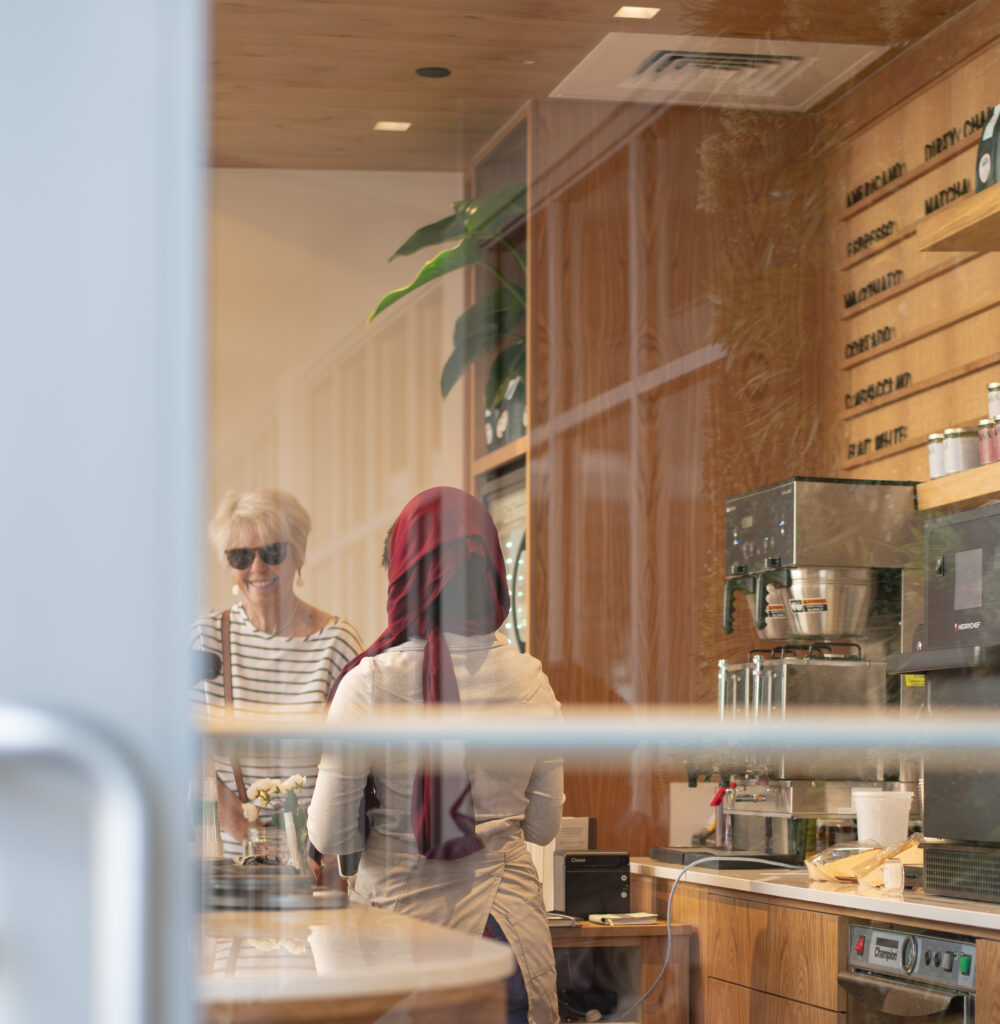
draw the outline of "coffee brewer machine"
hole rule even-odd
[[[899,651],[903,588],[919,585],[920,537],[913,483],[797,477],[729,498],[726,503],[726,579],[722,628],[729,633],[733,627],[736,594],[745,593],[758,637],[775,645],[751,651],[741,663],[719,662],[719,713],[724,723],[784,719],[789,712],[856,709],[862,715],[900,707],[899,678],[886,676],[886,653]],[[735,852],[756,853],[799,863],[814,849],[853,836],[851,809],[851,787],[918,789],[919,767],[873,756],[857,756],[849,765],[833,751],[786,758],[756,751],[739,763],[714,766],[727,785],[717,843]],[[910,813],[920,814],[918,797]]]
[[[903,653],[889,657],[886,668],[903,680],[903,688],[925,693],[926,714],[932,716],[937,710],[973,712],[1000,707],[1000,503],[929,520],[924,526],[924,577],[923,623],[913,634]],[[927,755],[924,765],[924,888],[928,894],[1000,902],[1000,776],[994,765],[939,763]]]

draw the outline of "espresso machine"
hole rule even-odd
[[[1000,502],[937,518],[924,524],[924,568],[923,621],[901,653],[888,657],[887,670],[904,680],[904,687],[925,691],[925,714],[931,718],[938,711],[994,711],[1000,708]],[[940,761],[928,755],[924,760],[924,890],[929,894],[1000,903],[1000,797],[1000,775],[995,766]]]
[[[732,631],[737,593],[743,592],[758,637],[767,643],[737,662],[718,662],[718,708],[723,723],[763,722],[826,709],[867,714],[904,713],[899,677],[886,674],[886,656],[901,650],[901,637],[917,625],[904,620],[904,590],[920,590],[922,572],[921,533],[913,483],[797,477],[726,499],[726,579],[722,628]],[[733,853],[758,854],[799,864],[809,852],[855,836],[851,788],[912,788],[916,797],[910,813],[919,817],[919,765],[872,755],[846,759],[829,750],[789,757],[758,750],[714,767],[725,785],[715,843]]]

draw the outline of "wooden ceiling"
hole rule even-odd
[[[885,61],[969,4],[969,0],[721,0],[658,0],[663,6],[655,19],[639,21],[615,19],[615,0],[307,0],[214,0],[212,63],[212,165],[220,167],[377,170],[458,171],[528,99],[546,96],[608,32],[671,33],[875,44],[892,47]],[[411,121],[413,127],[406,133],[375,132],[372,127],[377,120]],[[448,78],[423,78],[415,70],[427,66],[450,68]]]

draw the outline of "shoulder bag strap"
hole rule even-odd
[[[233,708],[231,660],[230,623],[230,609],[222,612],[221,624],[222,661],[223,667],[224,695],[225,705],[228,710]],[[231,759],[231,763],[238,794],[242,803],[248,803],[247,793],[238,758],[234,755]]]

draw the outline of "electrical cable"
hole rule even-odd
[[[688,870],[704,863],[724,860],[728,862],[736,860],[784,869],[789,869],[789,864],[755,857],[728,854],[724,856],[704,856],[684,866],[673,882],[667,902],[666,915],[667,928],[665,957],[660,972],[644,994],[623,1011],[616,1011],[616,1016],[626,1018],[649,997],[663,979],[670,961],[671,949],[671,911],[672,903],[678,883]]]

